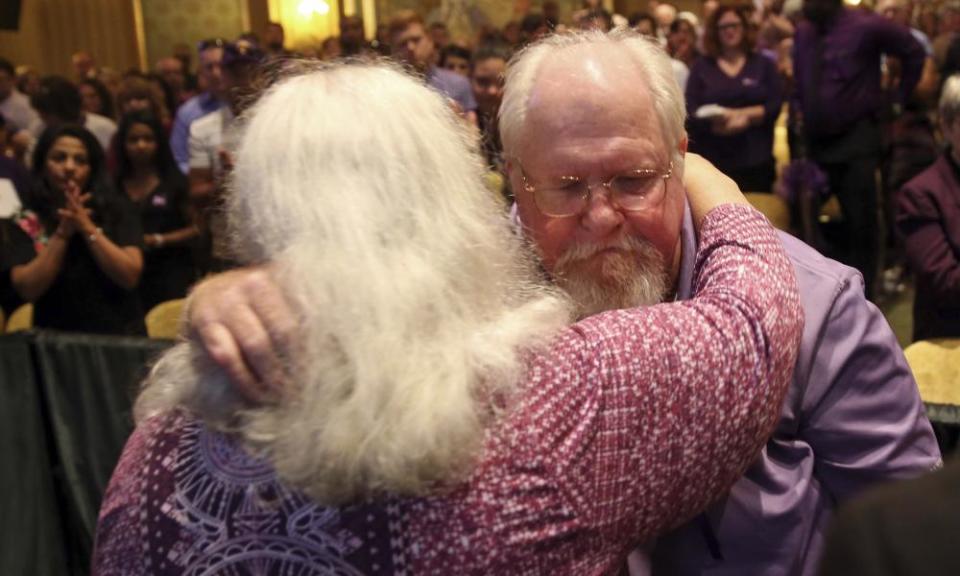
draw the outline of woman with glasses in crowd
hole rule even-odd
[[[34,303],[33,324],[41,328],[111,334],[144,334],[143,313],[136,288],[143,268],[141,228],[135,207],[111,187],[105,168],[102,149],[93,134],[79,126],[67,124],[49,128],[42,134],[35,149],[32,166],[34,185],[27,207],[37,216],[34,242],[37,250],[23,255],[13,268],[11,277],[14,288],[23,299]]]
[[[175,165],[163,127],[157,117],[147,111],[131,111],[122,118],[117,135],[118,168],[116,177],[117,189],[123,192],[139,209],[143,232],[144,268],[139,290],[143,307],[146,312],[160,302],[185,296],[188,288],[196,279],[191,243],[199,235],[190,211],[187,180]]]
[[[704,55],[692,65],[686,88],[690,150],[704,156],[737,182],[741,189],[750,192],[771,192],[776,175],[773,147],[774,127],[783,102],[781,82],[775,61],[754,50],[753,33],[744,9],[733,6],[721,6],[708,18],[704,39]]]

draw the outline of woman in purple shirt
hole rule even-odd
[[[754,192],[770,192],[775,178],[775,162],[772,154],[774,125],[782,104],[782,90],[775,62],[754,51],[754,42],[746,14],[733,6],[724,6],[717,9],[707,21],[704,39],[704,56],[693,63],[686,89],[690,150],[703,155],[738,183],[742,190]]]

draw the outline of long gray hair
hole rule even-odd
[[[301,345],[291,364],[293,383],[279,404],[246,407],[196,342],[177,345],[156,365],[136,406],[138,420],[181,405],[199,415],[208,425],[237,433],[252,448],[269,457],[281,477],[323,502],[336,502],[377,493],[422,494],[437,482],[457,480],[469,471],[496,410],[493,399],[509,397],[523,380],[523,351],[541,345],[571,318],[568,302],[542,281],[529,249],[514,234],[498,200],[483,187],[483,163],[475,151],[474,137],[439,94],[389,64],[311,65],[308,72],[277,82],[247,114],[227,206],[237,253],[245,262],[272,263],[278,282],[300,315]]]

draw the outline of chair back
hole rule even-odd
[[[148,336],[155,339],[175,339],[180,332],[181,324],[181,320],[185,299],[175,299],[163,302],[154,306],[145,316],[145,323]]]
[[[745,195],[748,201],[759,211],[764,214],[773,226],[780,230],[787,232],[791,232],[791,227],[790,208],[786,201],[778,195],[760,192],[746,192]]]
[[[935,339],[915,342],[906,348],[904,352],[920,391],[921,398],[925,403],[960,407],[960,339]]]
[[[17,308],[10,316],[6,324],[5,329],[6,333],[10,333],[29,330],[33,327],[33,305],[30,303],[26,303]]]

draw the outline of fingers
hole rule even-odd
[[[300,333],[298,317],[294,310],[274,280],[270,268],[257,269],[246,281],[252,284],[251,288],[257,295],[252,304],[255,312],[262,321],[274,348],[281,360],[287,360],[296,356]],[[284,361],[284,371],[289,368]]]
[[[298,329],[297,318],[267,269],[249,269],[230,272],[206,280],[192,291],[187,320],[192,329],[200,335],[201,342],[213,360],[225,370],[237,386],[240,393],[254,401],[264,401],[267,396],[277,396],[289,380],[288,366],[283,359],[292,357]]]
[[[246,364],[240,351],[239,346],[229,329],[221,323],[202,323],[193,330],[209,356],[227,375],[240,395],[252,402],[261,403],[268,401],[268,392]]]
[[[266,386],[276,392],[282,392],[282,387],[287,383],[289,374],[288,359],[295,357],[293,347],[297,339],[298,327],[296,316],[267,269],[254,269],[242,279],[241,289],[246,298],[246,306],[236,318],[237,330],[242,330],[240,338],[241,349],[248,363]]]

